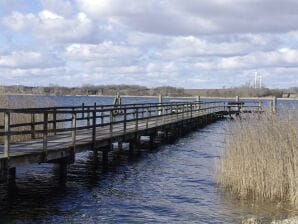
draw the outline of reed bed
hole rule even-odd
[[[269,113],[265,113],[260,116],[254,116],[232,122],[229,127],[225,147],[217,168],[217,180],[220,185],[233,192],[240,198],[249,198],[255,200],[271,200],[277,202],[288,203],[297,208],[298,206],[298,136],[298,113],[295,111],[284,111],[279,115]]]
[[[43,98],[42,102],[38,97],[30,96],[21,96],[16,100],[11,100],[10,96],[4,94],[3,92],[1,96],[0,94],[0,108],[22,108],[45,107],[51,107],[55,106],[55,103],[51,100],[48,98]],[[11,124],[28,123],[30,123],[32,118],[30,114],[24,114],[12,113],[11,116]],[[15,136],[11,136],[11,142],[23,141],[31,139],[31,135],[19,135]],[[35,114],[35,121],[38,122],[43,121],[43,114]],[[12,130],[17,131],[23,131],[30,130],[29,126],[25,127],[21,127],[15,128]],[[4,126],[4,114],[0,112],[0,126]],[[36,125],[36,130],[42,130],[43,126],[41,125]],[[3,141],[3,137],[0,137],[0,143],[4,142]],[[41,133],[36,135],[37,138],[41,137]],[[50,115],[49,120],[51,120],[52,119]],[[49,128],[51,128],[51,125],[49,125]]]

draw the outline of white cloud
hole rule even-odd
[[[258,69],[280,67],[298,67],[298,49],[281,48],[275,51],[265,52],[257,52],[249,54],[244,56],[240,56],[221,58],[217,60],[212,59],[199,62],[198,61],[195,65],[196,68],[207,70],[237,70],[254,69]]]
[[[96,67],[96,66],[100,67],[123,66],[128,66],[138,62],[137,61],[140,56],[140,52],[137,48],[133,47],[119,45],[115,44],[110,41],[105,42],[98,44],[73,44],[68,46],[65,51],[65,57],[69,60],[74,61],[78,61],[85,64],[87,66]]]
[[[2,24],[3,24],[8,27],[15,31],[21,31],[27,28],[31,24],[35,21],[35,15],[31,13],[27,14],[23,14],[15,11],[11,13],[11,15],[2,19]]]
[[[25,68],[46,68],[63,66],[64,62],[56,56],[52,54],[43,54],[39,52],[12,51],[11,54],[5,55],[0,55],[0,68],[3,67],[22,69]]]
[[[152,33],[158,33],[172,35],[193,35],[204,34],[227,33],[249,33],[272,32],[285,32],[298,29],[298,17],[296,10],[298,7],[298,2],[291,0],[280,1],[276,0],[251,1],[243,0],[194,0],[190,1],[172,0],[165,0],[161,1],[155,0],[146,1],[128,0],[103,0],[99,1],[87,0],[77,0],[78,8],[94,18],[107,17],[112,17],[127,26],[140,31]]]
[[[49,11],[54,12],[58,14],[62,15],[65,17],[71,17],[72,14],[74,10],[71,1],[65,0],[40,0],[40,2],[43,8],[48,10]]]
[[[19,32],[27,29],[31,30],[36,37],[44,39],[48,41],[55,42],[63,42],[82,41],[86,39],[90,38],[93,31],[93,24],[91,20],[83,13],[79,13],[72,18],[64,18],[63,16],[47,10],[43,10],[37,14],[23,14],[19,12],[14,12],[8,16],[3,18],[2,22],[5,26],[9,27],[13,30]]]

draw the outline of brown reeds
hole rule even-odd
[[[13,108],[23,108],[46,107],[52,107],[56,104],[53,101],[47,98],[43,98],[43,100],[39,100],[39,98],[34,96],[19,96],[17,99],[11,100],[9,96],[2,92],[0,95],[0,108],[6,108],[4,109]],[[30,123],[32,118],[31,119],[31,114],[15,113],[11,113],[10,124]],[[11,136],[11,142],[15,142],[20,141],[29,140],[31,139],[31,135],[14,135],[16,136]],[[30,126],[25,126],[27,127],[19,127],[12,129],[15,131],[25,131],[30,130]],[[43,121],[43,114],[35,114],[35,122],[38,122]],[[0,112],[0,126],[4,126],[4,114]],[[42,125],[36,125],[36,130],[42,130]],[[0,143],[3,142],[3,138],[0,138]],[[40,134],[35,136],[38,137],[36,138],[41,137],[41,134]],[[49,121],[51,118],[50,116]]]
[[[298,111],[284,112],[279,115],[268,113],[255,117],[251,117],[233,122],[230,124],[224,150],[218,164],[217,175],[217,179],[218,183],[236,194],[241,198],[248,198],[260,200],[270,200],[280,202],[288,202],[293,206],[298,207],[298,138],[297,134],[298,126]]]

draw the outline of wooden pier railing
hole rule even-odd
[[[21,164],[25,164],[56,161],[62,158],[71,156],[73,159],[76,152],[91,150],[110,144],[114,141],[128,141],[142,135],[153,135],[159,130],[168,129],[183,129],[184,125],[192,126],[192,123],[208,120],[215,117],[243,113],[259,112],[262,110],[260,104],[253,102],[252,104],[239,102],[234,103],[219,101],[204,102],[200,101],[192,102],[151,103],[135,104],[127,104],[119,106],[109,105],[85,105],[70,107],[25,108],[17,109],[0,109],[0,115],[3,114],[3,123],[0,127],[0,138],[2,142],[0,146],[0,171],[5,167],[15,167]]]

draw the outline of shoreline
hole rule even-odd
[[[9,93],[2,96],[35,96],[54,97],[115,97],[115,95],[47,95],[27,94],[13,94]],[[266,97],[239,97],[241,101],[241,99],[248,100],[246,99],[257,100],[272,100],[273,98],[272,96],[268,96]],[[126,95],[121,95],[122,98],[157,98],[160,96],[146,96]],[[197,96],[163,96],[163,98],[168,98],[173,99],[177,98],[188,99],[196,99]],[[201,99],[235,99],[235,97],[216,97],[200,96]],[[297,96],[296,98],[277,98],[277,100],[283,100],[296,101],[298,100]]]

